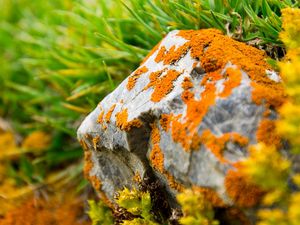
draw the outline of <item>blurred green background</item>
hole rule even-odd
[[[265,50],[275,59],[280,58],[284,51],[278,37],[281,27],[280,9],[287,7],[300,7],[298,2],[290,0],[277,1],[265,0],[252,1],[248,0],[162,0],[112,0],[54,0],[48,1],[26,0],[0,0],[0,166],[0,196],[10,197],[7,186],[12,190],[30,186],[31,190],[44,184],[71,184],[79,191],[87,184],[82,177],[82,150],[76,139],[76,130],[83,118],[110,92],[127,76],[134,70],[149,51],[165,34],[174,29],[196,29],[213,27],[236,39]]]

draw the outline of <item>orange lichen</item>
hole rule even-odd
[[[89,174],[92,168],[93,168],[92,155],[91,151],[85,150],[84,153],[84,164],[83,173],[86,179],[89,179]]]
[[[160,147],[160,133],[158,128],[156,124],[154,124],[150,127],[152,127],[151,136],[152,149],[150,153],[150,157],[149,158],[151,163],[154,168],[163,174],[164,174],[168,181],[170,187],[178,191],[182,191],[184,187],[176,181],[174,177],[167,171],[165,170],[164,165],[164,155]]]
[[[98,116],[97,121],[97,123],[102,124],[103,122],[104,110],[101,110],[101,111]]]
[[[276,109],[280,108],[286,100],[286,95],[285,95],[283,86],[273,81],[275,85],[271,85],[263,83],[258,83],[252,82],[252,86],[254,89],[252,92],[252,98],[253,102],[259,105],[265,103],[268,105],[266,106],[271,106],[275,108]]]
[[[108,123],[110,122],[110,119],[113,112],[116,106],[116,104],[113,104],[108,111],[105,116],[105,122]]]
[[[142,181],[142,179],[139,173],[140,172],[136,172],[132,179],[133,179],[134,182],[138,184],[140,184]]]
[[[158,102],[163,98],[169,93],[171,92],[174,86],[173,82],[176,80],[181,73],[175,70],[168,70],[166,74],[163,76],[158,78],[153,86],[154,86],[154,90],[151,96],[151,101],[156,102]]]
[[[160,135],[158,127],[154,125],[152,125],[151,138],[152,145],[152,149],[150,155],[150,160],[154,168],[163,173],[165,169],[164,168],[164,156],[161,150],[159,145],[160,143]]]
[[[228,163],[228,160],[223,157],[223,152],[226,146],[226,144],[230,141],[238,144],[241,146],[246,146],[248,143],[248,138],[244,137],[237,133],[231,132],[233,133],[226,133],[219,137],[217,137],[209,130],[204,130],[202,134],[200,139],[200,143],[203,143],[222,163]]]
[[[184,117],[180,115],[170,117],[172,129],[172,136],[173,140],[181,144],[185,150],[189,151],[191,149],[191,145],[195,145],[192,142],[197,132],[197,126],[201,123],[203,118],[207,112],[210,106],[212,106],[215,102],[216,93],[215,95],[216,88],[214,84],[216,80],[221,79],[220,75],[216,73],[208,73],[201,84],[201,85],[205,86],[205,91],[201,93],[201,99],[197,101],[194,97],[194,93],[190,90],[192,87],[192,83],[186,78],[181,86],[185,89],[182,94],[182,98],[184,102],[187,106],[186,112],[186,116]],[[180,122],[180,120],[185,120],[184,122]]]
[[[225,77],[226,75],[226,80],[223,85],[224,85],[224,89],[222,93],[219,94],[219,96],[225,98],[229,96],[234,88],[240,85],[242,79],[242,75],[240,70],[231,68],[228,68],[227,67]]]
[[[190,78],[191,77],[185,77],[183,83],[182,81],[182,85],[181,85],[184,90],[188,90],[192,88],[193,88],[193,84]]]
[[[228,195],[234,202],[237,206],[244,207],[252,207],[258,204],[261,200],[264,194],[264,191],[262,190],[256,185],[250,181],[249,177],[243,174],[238,171],[233,170],[229,170],[225,178],[224,184]]]
[[[88,180],[89,180],[89,181],[100,196],[101,200],[108,206],[112,208],[112,203],[106,195],[102,190],[102,184],[100,179],[95,174],[94,176],[90,176]]]
[[[191,56],[195,59],[200,59],[202,66],[206,72],[217,71],[225,67],[226,63],[230,62],[236,65],[247,73],[252,81],[252,86],[254,89],[252,95],[253,101],[258,104],[262,104],[264,99],[269,106],[274,106],[276,110],[285,100],[286,96],[281,83],[277,83],[266,76],[265,71],[271,68],[265,60],[266,56],[265,52],[242,43],[223,35],[220,31],[213,29],[208,29],[199,31],[187,30],[179,31],[178,36],[182,37],[190,41],[188,43],[191,50]]]
[[[184,186],[178,182],[176,180],[169,172],[165,170],[164,173],[164,174],[166,177],[168,181],[170,187],[175,190],[179,192],[183,192],[184,188]]]
[[[165,131],[167,132],[169,130],[170,126],[170,116],[166,114],[162,114],[160,120],[160,124],[161,126],[164,130]]]
[[[51,197],[46,199],[38,198],[30,198],[17,208],[8,212],[3,218],[0,218],[0,225],[52,225],[56,224],[65,225],[85,225],[90,224],[90,221],[87,221],[85,214],[84,207],[84,203],[82,199],[71,197],[65,197],[65,195],[56,197],[50,196]]]
[[[164,54],[163,60],[163,64],[165,65],[169,65],[172,64],[176,62],[183,56],[186,54],[190,47],[189,43],[186,43],[176,49],[175,48],[177,47],[173,46]]]
[[[171,129],[172,138],[176,142],[181,144],[184,149],[188,151],[192,148],[196,148],[201,143],[201,139],[197,133],[197,130],[207,112],[215,103],[217,97],[226,98],[232,93],[232,90],[240,85],[242,78],[242,71],[246,72],[251,80],[251,84],[253,88],[252,95],[253,102],[259,104],[266,104],[267,108],[272,106],[276,110],[285,101],[286,97],[281,83],[277,83],[272,80],[265,74],[267,69],[272,70],[265,60],[266,54],[262,51],[224,36],[220,31],[213,29],[208,29],[197,31],[191,30],[179,31],[178,36],[185,38],[187,42],[177,49],[173,45],[169,50],[164,52],[163,57],[159,57],[166,64],[171,64],[179,60],[186,52],[190,50],[191,57],[196,60],[194,67],[200,62],[201,66],[206,73],[204,74],[200,84],[204,90],[200,95],[199,101],[193,91],[193,83],[187,76],[182,83],[183,90],[181,97],[186,106],[186,114],[164,116],[164,121],[163,125],[164,129]],[[177,77],[163,76],[154,73],[150,83],[154,90],[151,100],[156,102],[160,100],[173,89],[173,79]],[[216,85],[218,81],[225,78],[223,92],[216,94],[217,89]],[[237,67],[235,68],[227,68],[223,76],[222,71],[229,61]],[[162,55],[162,49],[159,55]]]
[[[140,68],[135,71],[134,74],[131,75],[128,79],[128,81],[127,86],[126,86],[129,91],[135,86],[137,80],[140,76],[148,71],[148,68],[144,66]]]
[[[192,68],[196,68],[199,62],[197,60],[195,63],[194,61]]]
[[[138,119],[134,119],[130,121],[128,121],[128,112],[126,107],[125,109],[116,114],[116,124],[120,129],[128,132],[129,131],[133,128],[138,128],[142,126],[142,122]]]
[[[82,139],[80,140],[79,141],[84,151],[87,151],[88,150],[88,146],[84,140]]]
[[[98,177],[94,175],[95,176],[91,176],[90,175],[89,180],[96,191],[101,191],[101,190],[102,185],[101,182]]]
[[[216,191],[210,188],[194,186],[192,188],[193,191],[202,193],[205,199],[211,203],[213,207],[226,207],[226,205],[224,201],[220,198]]]
[[[161,75],[165,70],[158,70],[160,71],[153,72],[149,75],[149,79],[150,81],[147,85],[143,90],[146,90],[150,88],[155,86],[157,82],[157,81]]]
[[[93,145],[94,150],[97,150],[97,146],[100,140],[100,137],[98,136],[96,136],[92,139]]]
[[[159,50],[155,59],[155,62],[159,63],[164,58],[166,51],[166,50],[165,46],[162,46]]]
[[[258,142],[262,142],[266,144],[267,145],[275,145],[279,150],[281,146],[281,137],[277,134],[276,129],[276,125],[274,120],[265,119],[261,121],[257,129],[256,136]]]

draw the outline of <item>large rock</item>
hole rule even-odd
[[[259,141],[280,146],[280,138],[274,134],[274,120],[276,120],[276,111],[285,99],[279,76],[266,64],[264,52],[233,40],[214,29],[196,31],[188,30],[170,32],[152,51],[141,64],[139,68],[123,81],[114,91],[101,101],[96,109],[86,117],[78,131],[78,137],[85,149],[85,174],[93,184],[108,201],[113,201],[114,193],[124,187],[134,187],[146,177],[151,176],[165,186],[168,200],[171,206],[175,206],[174,197],[176,193],[184,188],[193,188],[204,192],[216,207],[235,204],[244,207],[251,207],[259,201],[262,192],[239,173],[237,163],[248,155],[247,147]]]

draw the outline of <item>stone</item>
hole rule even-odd
[[[176,209],[175,194],[186,188],[191,188],[203,192],[215,207],[237,205],[243,207],[252,207],[258,203],[262,195],[261,191],[238,172],[238,162],[248,156],[248,147],[259,142],[271,143],[281,146],[281,139],[274,132],[278,108],[285,102],[285,95],[280,77],[265,61],[266,56],[264,52],[223,35],[220,31],[213,29],[172,31],[153,49],[137,69],[128,77],[110,94],[101,101],[96,109],[86,117],[78,130],[78,138],[85,150],[85,174],[99,192],[112,205],[114,201],[114,194],[125,187],[131,188],[136,187],[148,177],[161,184],[165,191],[168,204]]]

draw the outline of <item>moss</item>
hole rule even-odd
[[[182,208],[183,213],[183,217],[179,219],[180,224],[185,225],[203,224],[208,225],[218,225],[219,223],[218,221],[214,219],[214,213],[213,208],[210,202],[206,200],[202,194],[203,193],[193,191],[191,190],[186,190],[178,195],[177,194],[177,199],[180,204]]]
[[[88,214],[90,218],[92,221],[92,225],[113,225],[114,223],[114,219],[111,211],[102,201],[98,201],[97,204],[94,200],[90,200],[88,201],[89,207]]]
[[[124,224],[132,224],[143,225],[141,224],[150,225],[158,225],[155,220],[151,211],[152,209],[152,204],[150,194],[149,192],[145,192],[139,191],[135,189],[131,190],[130,190],[126,188],[121,191],[120,191],[116,200],[117,204],[121,207],[125,208],[127,211],[137,217],[132,220],[125,220],[121,223]]]

